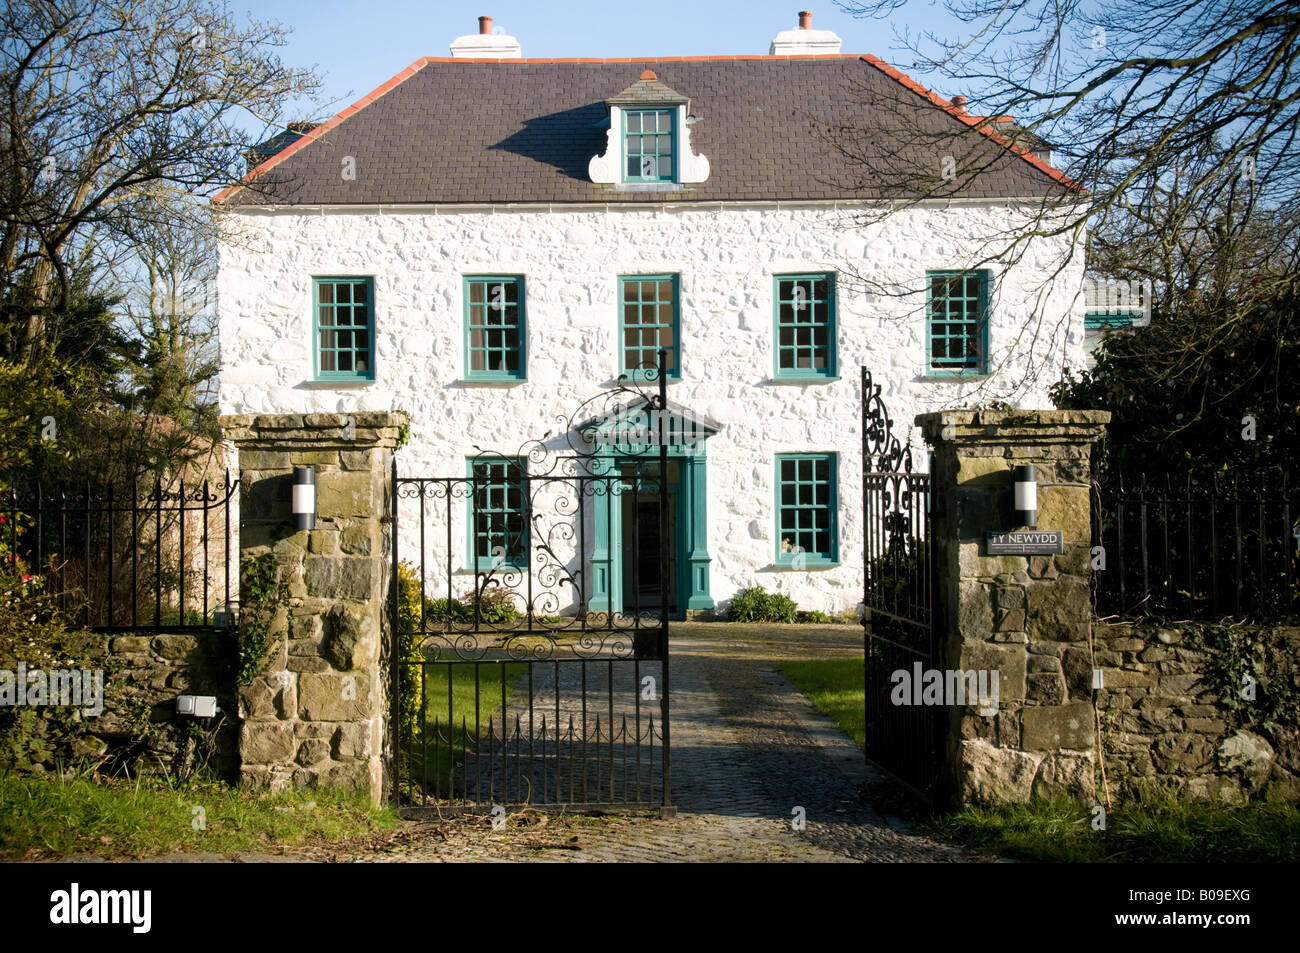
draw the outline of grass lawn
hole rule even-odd
[[[399,827],[393,810],[372,808],[361,796],[326,791],[298,792],[277,795],[245,793],[220,782],[192,782],[175,788],[162,778],[126,780],[37,778],[0,774],[0,858],[32,859],[73,854],[130,857],[177,852],[265,851],[280,846],[301,846],[336,842]]]
[[[1294,862],[1300,855],[1300,805],[1281,803],[1254,803],[1239,807],[1167,798],[1114,806],[1107,814],[1105,831],[1093,830],[1091,808],[1065,798],[991,808],[971,808],[929,818],[922,823],[923,832],[988,853],[1027,860],[1047,862]],[[848,658],[786,663],[778,667],[814,705],[860,746],[865,742],[863,659]]]
[[[1066,798],[990,808],[968,808],[956,813],[933,818],[923,824],[927,833],[985,851],[1019,859],[1053,862],[1294,862],[1300,855],[1300,806],[1284,803],[1256,803],[1235,807],[1204,802],[1163,799],[1137,804],[1117,804],[1107,813],[1105,830],[1093,830],[1090,809]]]
[[[464,760],[465,755],[487,736],[489,720],[495,717],[493,730],[499,738],[502,730],[498,712],[510,698],[518,681],[527,672],[528,664],[517,662],[484,662],[426,666],[424,677],[426,725],[424,735],[416,737],[412,754],[413,775],[417,778],[425,773],[421,766],[427,742],[427,779],[431,789],[440,777],[443,791],[449,789],[452,764]]]
[[[864,662],[860,657],[782,663],[777,669],[793,682],[818,711],[828,716],[861,748],[865,746]]]

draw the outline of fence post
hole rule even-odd
[[[1024,802],[1033,794],[1092,795],[1096,735],[1092,700],[1090,446],[1102,436],[1110,414],[1097,411],[976,411],[924,413],[915,419],[933,450],[932,465],[935,551],[934,584],[940,656],[952,670],[998,673],[996,705],[973,703],[949,707],[945,771],[955,803]],[[1032,464],[1037,478],[1037,529],[1063,533],[1063,553],[1052,555],[989,555],[988,533],[1014,530],[1013,467]]]
[[[221,417],[226,438],[238,448],[241,488],[239,526],[241,565],[250,557],[273,553],[288,590],[288,604],[274,613],[267,659],[252,682],[240,687],[240,784],[247,788],[340,787],[366,791],[375,804],[382,798],[384,783],[383,746],[387,699],[384,655],[390,642],[388,608],[392,509],[390,467],[406,416],[387,412],[357,412],[349,414],[249,415]],[[317,522],[312,530],[294,531],[290,507],[294,466],[315,468]],[[241,595],[241,630],[246,631],[250,607]]]

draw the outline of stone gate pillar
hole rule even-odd
[[[970,705],[949,708],[946,771],[957,803],[1025,801],[1033,794],[1067,793],[1086,798],[1094,793],[1095,736],[1092,700],[1090,470],[1091,445],[1102,436],[1110,414],[1098,411],[979,411],[932,412],[915,418],[934,454],[932,466],[935,550],[935,599],[942,656],[950,669],[998,671],[998,706]],[[988,533],[1022,529],[1013,524],[1013,467],[1032,464],[1037,475],[1037,530],[1062,532],[1062,553],[1041,555],[989,555]]]
[[[221,417],[226,438],[238,448],[240,475],[240,561],[273,552],[287,587],[288,601],[271,622],[271,644],[260,674],[240,691],[240,784],[246,788],[343,787],[366,791],[377,804],[384,793],[383,735],[387,696],[381,651],[389,642],[387,610],[391,569],[391,462],[406,416],[387,412],[358,412],[350,414],[250,415]],[[294,531],[291,514],[291,489],[295,465],[315,468],[317,517],[313,530]]]

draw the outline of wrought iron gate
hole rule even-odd
[[[892,433],[893,423],[869,371],[863,366],[861,395],[863,483],[866,753],[869,758],[927,798],[936,796],[940,772],[945,708],[913,704],[914,699],[897,697],[895,673],[902,672],[913,682],[926,670],[941,668],[934,613],[931,475],[912,471],[910,447],[904,447]]]
[[[628,381],[582,404],[559,428],[509,454],[479,452],[462,475],[439,477],[400,476],[394,464],[392,628],[397,661],[390,666],[394,799],[405,814],[427,809],[489,810],[499,805],[587,809],[614,805],[672,810],[668,627],[672,552],[668,540],[668,442],[681,432],[670,424],[664,379],[656,367],[637,372],[641,384],[658,381],[657,394]],[[658,506],[659,528],[641,519],[650,504]],[[630,514],[623,540],[611,530]],[[642,601],[657,580],[657,598]]]

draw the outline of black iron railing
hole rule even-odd
[[[471,459],[466,476],[401,476],[393,463],[393,628],[399,659],[390,672],[393,710],[400,725],[391,738],[396,758],[394,802],[405,811],[485,810],[501,804],[577,809],[607,806],[671,809],[671,727],[669,713],[669,585],[676,557],[670,546],[649,543],[668,539],[671,472],[667,445],[683,429],[672,420],[658,367],[644,369],[645,382],[658,384],[657,393],[627,383],[590,399],[564,421],[558,435],[528,442],[508,454],[483,452]],[[648,410],[653,427],[633,440],[621,428],[626,415]],[[652,540],[639,539],[641,503],[660,517]],[[653,596],[641,594],[642,578],[658,582]]]
[[[893,435],[893,423],[883,403],[881,389],[864,366],[861,397],[863,482],[866,756],[926,797],[935,797],[939,785],[942,744],[942,708],[895,704],[895,673],[941,668],[935,625],[933,573],[934,555],[930,474],[912,472],[910,450]]]
[[[233,604],[238,594],[237,513],[231,513],[237,483],[227,471],[221,481],[154,483],[150,486],[11,487],[0,492],[0,554],[41,579],[44,592],[81,625],[95,631],[125,631],[216,628],[219,608]]]
[[[1143,617],[1246,618],[1261,622],[1293,620],[1300,616],[1300,490],[1288,474],[1275,470],[1201,477],[1165,475],[1126,480],[1122,474],[1102,474],[1094,485],[1092,562],[1097,594],[1096,609],[1102,617],[1139,618]]]

